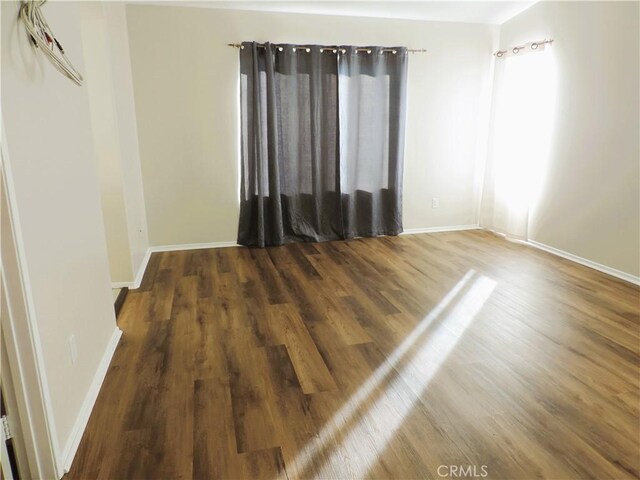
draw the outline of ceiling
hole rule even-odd
[[[156,1],[133,0],[139,4],[149,3],[209,8],[278,12],[349,16],[372,17],[419,20],[493,24],[501,24],[537,2],[528,0],[516,1],[355,1],[312,1],[308,0],[292,1],[246,1],[242,0],[230,1]]]

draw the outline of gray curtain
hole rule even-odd
[[[407,52],[405,47],[394,47],[395,54],[380,47],[366,47],[370,52],[356,51],[355,47],[340,47],[335,54],[332,49],[316,45],[301,47],[245,42],[240,52],[242,144],[240,216],[238,236],[238,244],[264,247],[296,241],[319,241],[348,238],[356,236],[398,235],[401,231],[403,153],[406,95]]]

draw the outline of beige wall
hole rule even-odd
[[[640,184],[639,7],[638,2],[540,2],[501,26],[500,47],[504,48],[528,41],[552,37],[555,41],[549,52],[554,56],[557,79],[556,103],[548,169],[541,195],[530,215],[530,239],[636,276],[640,275]]]
[[[90,102],[93,134],[101,191],[101,201],[106,233],[111,279],[113,284],[132,284],[141,266],[148,247],[145,212],[135,118],[128,39],[124,3],[83,2],[80,6],[83,43],[85,58],[85,79]]]
[[[129,242],[134,279],[139,273],[149,246],[141,167],[136,120],[133,83],[131,68],[130,51],[125,6],[122,2],[104,2],[103,9],[108,36],[114,102],[123,175],[123,190],[125,202]]]
[[[22,242],[34,314],[38,329],[47,381],[45,385],[50,397],[59,456],[70,444],[72,431],[100,361],[116,328],[110,286],[106,247],[95,164],[87,90],[75,85],[51,66],[41,53],[34,50],[18,21],[19,2],[0,2],[2,11],[1,28],[2,67],[1,80],[2,110],[8,153]],[[77,4],[53,1],[44,7],[48,21],[80,71],[84,70]],[[78,360],[71,364],[68,339],[73,334],[77,340]]]
[[[98,2],[86,2],[80,5],[82,40],[85,64],[85,86],[89,99],[95,156],[101,192],[101,204],[105,228],[110,270],[110,278],[112,282],[129,282],[133,280],[133,273],[124,195],[122,162],[120,156],[120,142],[115,107],[109,40],[102,4]]]
[[[143,178],[151,245],[182,244],[236,240],[238,212],[238,157],[239,153],[238,108],[238,51],[225,44],[245,40],[311,43],[404,45],[415,48],[427,48],[429,53],[412,55],[409,64],[409,99],[406,143],[404,193],[404,228],[409,229],[477,223],[479,172],[475,165],[483,153],[490,88],[493,42],[497,27],[483,25],[408,21],[350,17],[317,16],[161,6],[129,5],[127,12]],[[431,197],[440,197],[440,209],[431,209]]]

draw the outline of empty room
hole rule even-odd
[[[640,478],[640,1],[85,1],[1,0],[0,9],[1,175],[0,179],[1,479],[128,480],[219,479],[382,479],[611,480]]]

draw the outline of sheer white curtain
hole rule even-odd
[[[529,213],[539,194],[544,180],[552,124],[555,82],[549,50],[511,56],[497,60],[493,110],[493,117],[483,192],[480,222],[482,226],[517,239],[527,240],[529,231]]]

